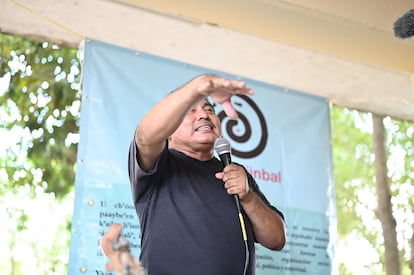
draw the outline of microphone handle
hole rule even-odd
[[[234,194],[233,197],[235,201],[238,213],[240,224],[244,241],[247,241],[247,234],[246,230],[243,216],[241,212],[241,208],[239,200],[239,196],[236,194]],[[219,156],[224,167],[231,163],[231,157],[230,153],[223,153],[219,155]]]
[[[231,162],[231,157],[230,153],[223,153],[219,155],[221,161],[223,166],[223,168],[230,164],[232,161]]]

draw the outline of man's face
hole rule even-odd
[[[220,121],[214,110],[213,106],[205,99],[203,99],[193,106],[184,118],[182,122],[175,132],[170,136],[170,146],[177,148],[182,148],[182,146],[191,148],[195,150],[212,149],[217,138],[221,136],[221,130]]]

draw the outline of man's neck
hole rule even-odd
[[[214,152],[212,148],[205,146],[207,147],[202,149],[204,150],[195,150],[192,148],[190,149],[186,148],[182,148],[174,146],[169,146],[169,149],[173,149],[177,151],[181,152],[186,155],[192,158],[202,161],[206,161],[212,159],[214,156]]]

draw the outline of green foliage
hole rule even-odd
[[[9,86],[5,93],[0,95],[0,105],[2,109],[2,116],[0,122],[0,127],[11,130],[17,133],[5,159],[1,159],[1,165],[7,172],[9,183],[13,182],[13,186],[21,186],[27,184],[44,187],[47,192],[53,192],[58,197],[62,197],[72,190],[74,185],[77,142],[69,140],[78,133],[79,103],[80,66],[77,56],[77,49],[62,48],[57,45],[44,42],[31,41],[23,38],[0,34],[1,47],[0,68],[0,77],[10,77]]]
[[[353,229],[362,229],[363,223],[360,217],[356,211],[356,205],[362,202],[358,192],[362,187],[367,188],[374,193],[375,186],[373,180],[374,171],[372,166],[373,162],[372,151],[372,140],[369,125],[366,127],[366,116],[355,111],[333,107],[331,111],[332,136],[334,171],[334,175],[336,194],[338,229],[338,234],[343,237],[348,235]],[[360,121],[362,125],[356,125],[356,121]]]
[[[380,259],[375,263],[378,269],[383,270],[384,250],[381,225],[375,214],[377,206],[376,190],[374,168],[374,160],[372,140],[372,122],[370,114],[340,108],[332,107],[331,114],[334,173],[337,209],[338,231],[340,238],[344,239],[351,234],[356,232],[370,243],[377,252]],[[388,151],[388,163],[387,161],[390,188],[392,192],[393,214],[397,221],[397,227],[398,241],[401,248],[402,270],[409,270],[410,236],[412,220],[414,192],[412,188],[414,176],[413,168],[414,164],[413,154],[414,134],[414,122],[394,120],[388,117],[384,121],[388,136],[386,147]],[[340,274],[352,274],[345,265],[340,265]]]
[[[79,128],[78,124],[80,101],[80,64],[77,58],[77,49],[71,49],[45,42],[39,42],[0,33],[0,135],[1,139],[0,152],[0,215],[8,219],[3,224],[3,235],[5,240],[0,247],[0,269],[6,274],[66,274],[70,233],[70,220],[73,203],[72,197],[75,178],[75,168]]]
[[[414,184],[414,123],[406,121],[396,121],[389,119],[384,121],[389,133],[388,138],[390,157],[388,161],[390,184],[392,194],[393,210],[397,220],[397,233],[399,237],[399,244],[401,253],[402,265],[402,269],[407,271],[402,273],[408,275],[410,254],[413,247],[410,247],[409,239],[412,235],[412,230],[414,207],[414,192],[413,188]]]

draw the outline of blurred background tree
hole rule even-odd
[[[331,112],[334,175],[336,194],[338,228],[338,250],[340,266],[340,274],[386,274],[385,269],[383,229],[377,216],[379,207],[378,203],[374,165],[375,158],[373,146],[373,133],[372,114],[347,109],[332,107]],[[392,212],[397,224],[395,228],[397,234],[398,250],[401,266],[401,274],[414,274],[410,269],[413,259],[410,253],[413,249],[414,199],[414,122],[400,121],[387,117],[383,121],[387,134],[386,142],[388,184],[391,191]],[[355,251],[367,256],[361,258],[355,257]]]
[[[77,147],[79,139],[80,83],[80,65],[76,49],[67,48],[53,43],[34,41],[5,34],[0,34],[0,134],[1,140],[0,149],[0,196],[2,225],[2,237],[1,250],[9,253],[0,253],[0,270],[6,272],[2,274],[64,274],[67,267],[71,214],[73,207],[73,196]]]
[[[0,243],[0,270],[5,274],[67,274],[71,220],[73,208],[77,145],[79,141],[81,66],[77,49],[51,43],[36,41],[0,33],[0,217],[2,225],[0,233],[4,241]],[[333,159],[337,206],[338,236],[337,252],[340,274],[385,274],[383,237],[381,225],[375,214],[377,207],[372,136],[373,130],[371,114],[331,106]],[[393,204],[393,213],[397,221],[396,227],[403,274],[409,274],[410,253],[412,252],[414,180],[414,123],[387,118],[383,121],[387,130],[388,172]],[[355,257],[355,250],[366,252],[366,257],[360,259]]]

